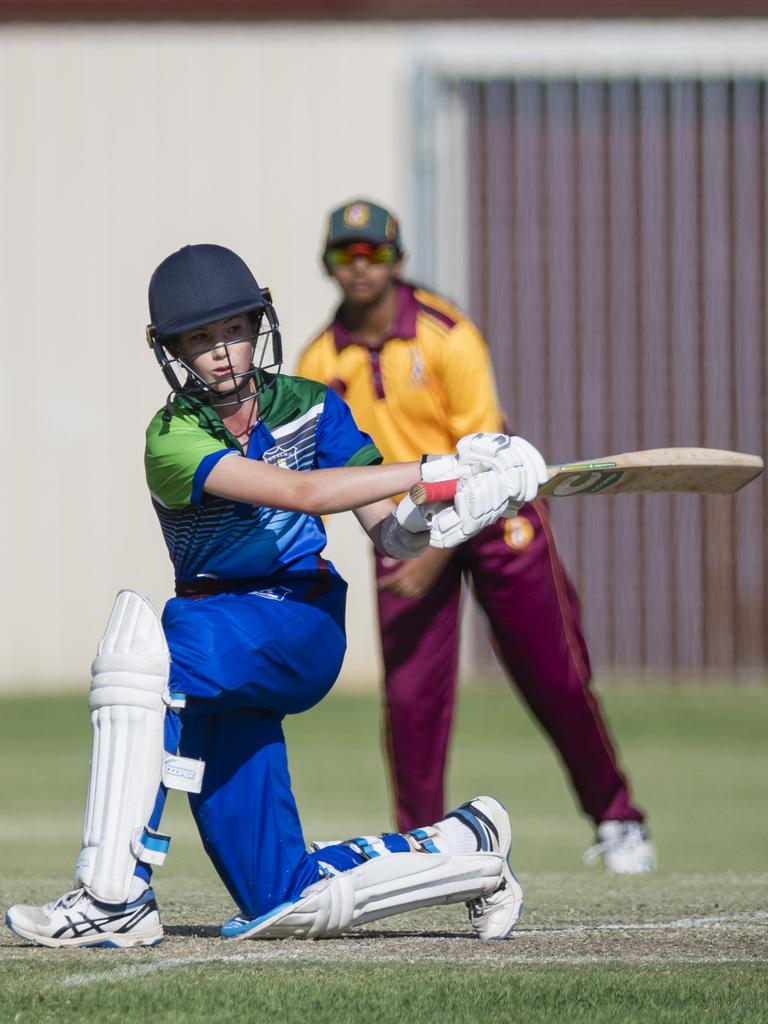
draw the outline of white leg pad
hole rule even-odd
[[[92,667],[92,683],[88,699],[94,736],[82,846],[76,869],[76,881],[103,902],[126,902],[138,858],[158,864],[164,858],[163,842],[145,832],[159,789],[163,758],[164,695],[168,685],[169,653],[157,613],[146,598],[132,590],[119,591]]]
[[[400,913],[430,906],[462,902],[494,892],[501,880],[504,859],[498,854],[482,853],[463,855],[413,853],[397,853],[390,856],[376,857],[352,869],[316,883],[306,889],[295,903],[282,906],[241,932],[239,938],[310,938],[335,937],[347,928]]]

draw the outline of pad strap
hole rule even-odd
[[[387,848],[381,836],[361,836],[346,841],[344,845],[350,846],[360,854],[366,861],[381,856],[392,855],[393,851]]]
[[[149,828],[145,828],[133,838],[131,845],[133,854],[137,860],[158,866],[164,863],[170,844],[170,836],[155,831]]]
[[[446,851],[439,846],[436,840],[440,833],[438,829],[431,826],[422,828],[415,829],[405,834],[412,848],[417,852],[423,852],[431,854],[445,853]]]

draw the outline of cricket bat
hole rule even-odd
[[[693,447],[674,447],[616,454],[582,462],[547,466],[548,481],[539,488],[538,496],[555,497],[583,494],[659,493],[673,492],[727,494],[739,490],[759,475],[764,468],[763,459],[756,455],[733,451]],[[419,505],[435,501],[449,502],[453,500],[459,480],[449,480],[433,483],[424,482],[413,486],[409,493],[414,504]]]

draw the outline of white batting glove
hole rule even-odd
[[[432,514],[434,507],[432,503],[422,506],[416,506],[407,494],[390,515],[382,522],[379,543],[380,549],[390,557],[399,560],[416,557],[425,551],[429,544],[429,531]]]
[[[461,481],[452,505],[433,515],[430,527],[430,545],[439,548],[452,548],[462,543],[499,519],[508,507],[509,491],[505,476],[497,470],[489,469]]]
[[[535,498],[540,485],[546,482],[548,478],[546,465],[542,456],[532,444],[520,437],[488,433],[479,433],[462,437],[457,444],[458,462],[462,468],[479,464],[501,472],[507,484],[509,507],[506,513],[514,515],[522,504]]]
[[[422,481],[430,483],[463,478],[467,477],[479,471],[482,467],[468,461],[462,464],[456,455],[423,455],[421,459],[420,474]]]
[[[407,493],[398,504],[394,514],[397,522],[407,531],[411,533],[425,532],[430,529],[431,512],[434,502],[420,506],[415,505]]]

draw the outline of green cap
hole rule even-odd
[[[402,252],[399,224],[396,217],[385,208],[368,200],[357,198],[332,211],[329,217],[325,245],[325,249],[341,246],[354,242],[368,242],[372,244],[393,244]]]

